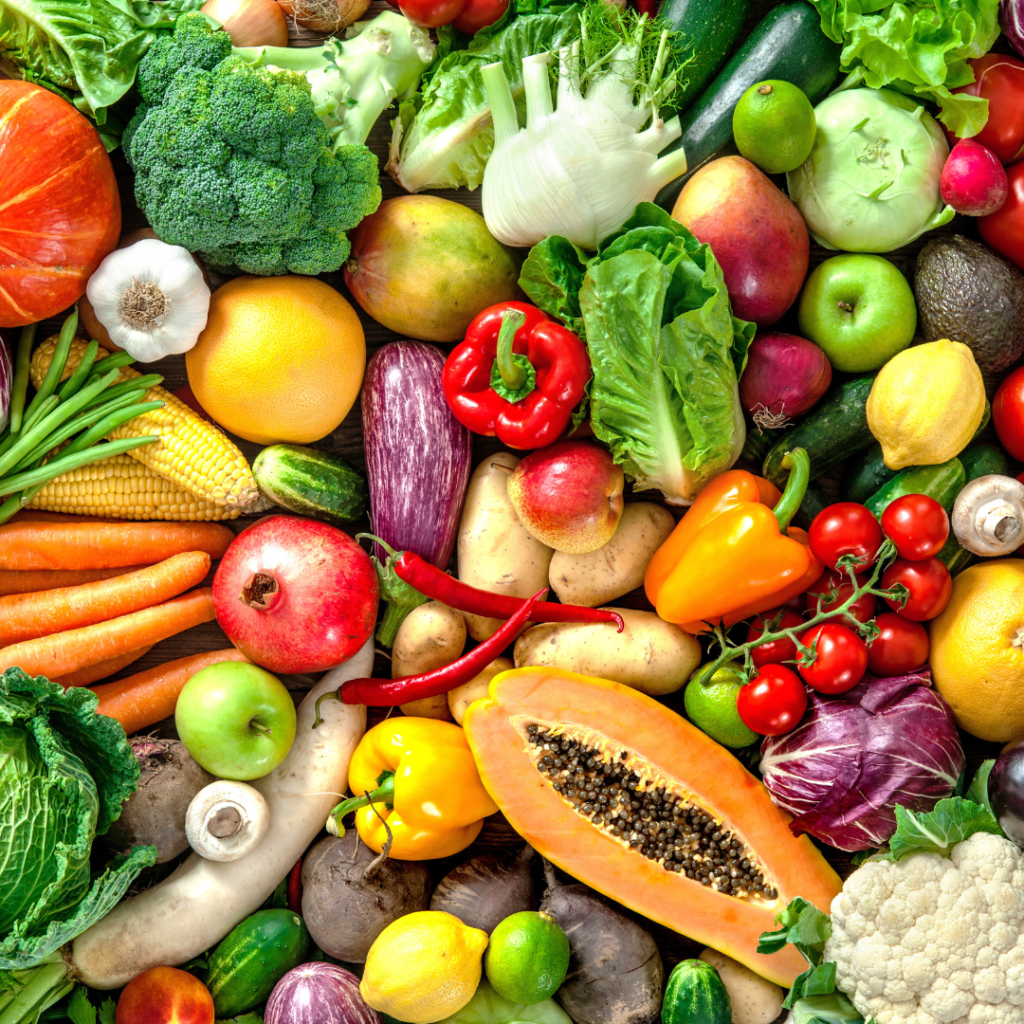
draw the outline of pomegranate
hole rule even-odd
[[[370,637],[376,621],[379,593],[378,579],[370,558],[356,542],[340,529],[311,519],[276,514],[259,521],[234,539],[221,561],[212,583],[216,618],[233,644],[255,663],[274,673],[320,672],[348,660]]]

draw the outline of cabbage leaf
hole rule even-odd
[[[529,1005],[515,1003],[499,995],[486,980],[482,980],[473,997],[463,1008],[443,1020],[438,1024],[572,1024],[572,1018],[551,998]]]

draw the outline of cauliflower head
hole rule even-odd
[[[831,907],[832,935],[824,950],[825,959],[837,962],[836,987],[850,997],[858,1012],[879,1024],[1022,1024],[1024,1020],[1024,852],[1003,837],[979,832],[953,847],[949,859],[937,853],[915,853],[895,863],[882,860],[865,862],[847,881]]]

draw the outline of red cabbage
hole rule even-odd
[[[270,995],[264,1014],[265,1024],[382,1024],[381,1015],[367,1005],[360,994],[359,979],[349,971],[327,962],[310,962],[292,969],[280,979]]]
[[[876,679],[868,674],[852,691],[829,697],[808,689],[809,711],[800,725],[790,733],[763,741],[760,771],[774,803],[795,816],[790,827],[796,835],[807,833],[841,850],[856,851],[878,847],[890,839],[896,828],[894,809],[896,803],[916,811],[930,811],[939,800],[950,796],[966,763],[949,704],[929,686],[930,674],[927,669],[900,678]]]

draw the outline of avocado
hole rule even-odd
[[[980,242],[955,234],[934,239],[925,245],[917,258],[914,285],[919,317],[919,329],[927,341],[947,339],[964,343],[972,349],[977,364],[985,375],[998,375],[1024,354],[1024,272]]]

